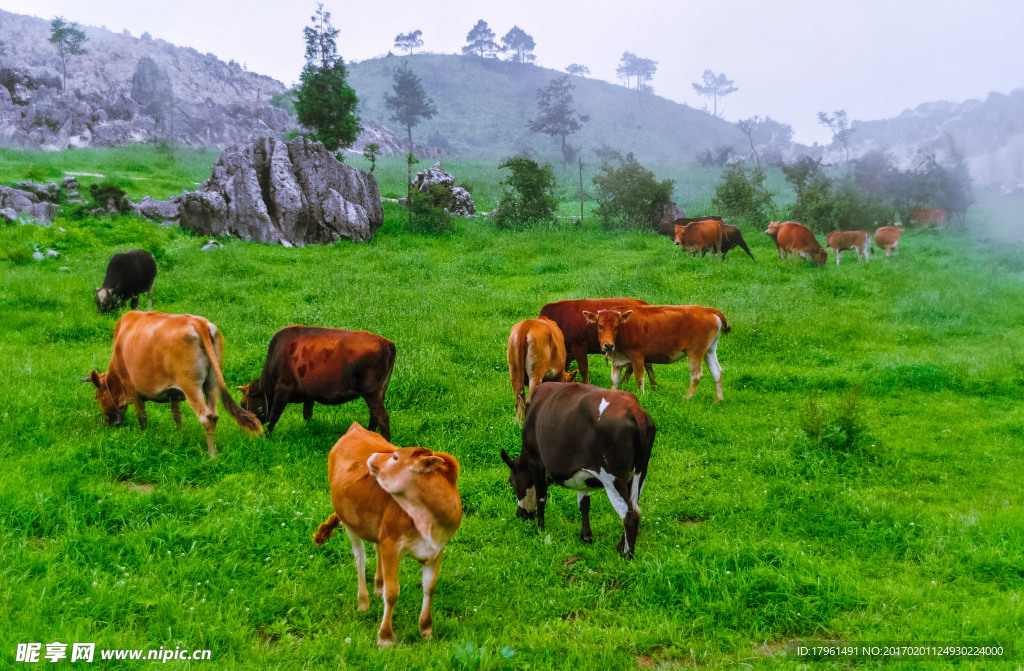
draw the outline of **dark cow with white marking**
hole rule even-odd
[[[152,310],[152,291],[157,271],[155,262],[151,254],[144,250],[136,249],[127,252],[116,254],[109,261],[102,287],[95,287],[95,300],[100,313],[110,312],[121,307],[127,300],[131,300],[130,306],[133,311],[138,307],[140,293],[147,293],[147,310]]]
[[[513,460],[503,448],[500,455],[511,470],[509,479],[519,503],[517,517],[528,519],[536,517],[540,529],[544,530],[544,514],[549,482],[577,491],[582,520],[581,539],[589,544],[593,539],[589,520],[590,492],[605,489],[613,507],[623,520],[624,534],[616,549],[626,558],[633,558],[640,519],[639,497],[643,489],[656,431],[654,420],[641,408],[634,394],[584,384],[546,382],[535,391],[522,431],[522,452]]]

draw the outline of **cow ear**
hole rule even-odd
[[[501,449],[500,455],[503,461],[508,465],[510,469],[514,469],[514,462],[509,456],[505,449]]]
[[[94,369],[90,374],[90,376],[85,380],[91,381],[98,389],[101,385],[101,381],[98,373]]]
[[[629,310],[620,314],[620,324],[625,322],[629,319],[633,312],[633,310]]]
[[[563,382],[570,382],[575,379],[578,373],[578,370],[574,370],[567,373],[563,373]]]
[[[435,455],[418,460],[414,468],[414,472],[422,474],[431,472],[444,464],[444,458]]]
[[[583,315],[589,323],[598,323],[598,318],[596,314],[588,311],[583,311]]]

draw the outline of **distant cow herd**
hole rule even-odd
[[[109,313],[130,300],[132,310],[120,317],[113,330],[113,352],[107,372],[88,375],[106,423],[123,424],[128,405],[134,405],[141,429],[146,429],[146,402],[170,403],[173,420],[181,427],[180,402],[185,401],[198,417],[206,433],[208,456],[216,458],[217,397],[244,432],[270,437],[287,404],[302,403],[304,420],[309,420],[315,404],[336,405],[362,397],[371,413],[366,430],[355,422],[330,451],[327,466],[334,511],[313,536],[318,546],[341,524],[352,545],[357,572],[359,610],[368,608],[365,541],[376,544],[375,592],[384,598],[385,611],[377,636],[380,646],[393,642],[391,619],[398,594],[399,558],[409,554],[422,564],[424,599],[418,627],[425,638],[432,636],[431,601],[444,548],[461,523],[462,507],[457,484],[459,465],[453,456],[420,447],[399,448],[391,444],[390,417],[383,403],[396,361],[396,344],[371,332],[291,325],[272,335],[261,374],[241,387],[241,402],[235,402],[223,377],[224,336],[214,324],[199,316],[136,311],[140,294],[146,292],[150,311],[157,266],[149,252],[134,250],[112,256],[102,286],[95,289],[98,310]],[[516,413],[522,425],[522,448],[516,458],[501,450],[518,504],[517,517],[536,520],[542,530],[549,483],[576,491],[582,520],[581,540],[591,543],[590,492],[604,490],[624,526],[617,550],[627,559],[634,555],[640,523],[640,502],[657,428],[634,394],[617,390],[634,375],[641,394],[645,389],[645,375],[657,386],[653,364],[671,364],[686,358],[691,373],[686,399],[696,392],[705,363],[714,380],[716,401],[723,401],[722,370],[717,353],[720,338],[731,326],[719,309],[694,305],[651,305],[641,300],[622,297],[562,300],[544,305],[537,316],[514,324],[507,342],[507,357]],[[676,221],[674,242],[692,253],[721,255],[738,246],[754,259],[739,230],[716,216]],[[781,258],[793,253],[823,266],[828,255],[809,229],[797,222],[772,222],[766,232],[775,241]],[[825,244],[837,254],[852,249],[866,262],[872,237],[860,230],[829,234]],[[591,385],[587,355],[603,354],[611,366],[612,390]],[[901,227],[877,228],[873,241],[889,255],[899,243]]]

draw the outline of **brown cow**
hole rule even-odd
[[[885,251],[885,259],[889,258],[891,252],[895,252],[902,233],[904,229],[893,226],[886,226],[876,229],[874,237],[874,244]]]
[[[621,306],[630,307],[649,304],[640,300],[629,298],[607,298],[605,299],[584,299],[564,300],[547,304],[540,310],[540,317],[545,317],[555,322],[563,334],[567,354],[566,363],[567,368],[573,360],[577,360],[580,377],[584,383],[589,383],[589,371],[587,355],[602,353],[595,325],[589,323],[583,315],[584,311],[596,312],[600,310]],[[644,364],[653,385],[657,385],[653,367],[649,364]]]
[[[811,231],[806,227],[798,222],[776,222],[772,221],[765,233],[775,240],[778,250],[780,259],[784,258],[792,252],[803,258],[811,258],[818,267],[823,266],[827,260],[828,254],[821,246]]]
[[[692,221],[684,226],[680,225],[676,226],[674,242],[677,245],[682,245],[686,251],[692,254],[699,252],[703,254],[710,250],[714,254],[721,254],[723,227],[721,220],[709,219]]]
[[[370,606],[365,576],[366,554],[364,541],[376,544],[377,569],[374,580],[375,592],[384,596],[384,614],[378,633],[378,645],[393,644],[392,614],[399,595],[399,564],[402,556],[410,555],[422,564],[423,604],[418,624],[423,638],[432,638],[431,603],[445,546],[459,527],[462,517],[462,506],[457,484],[459,464],[451,455],[417,447],[397,448],[380,436],[354,423],[330,450],[328,469],[334,513],[319,527],[313,538],[314,545],[321,546],[339,524],[343,525],[351,542],[358,579],[358,610],[363,611]]]
[[[756,261],[744,240],[741,232],[739,228],[733,225],[723,224],[722,229],[722,245],[721,252],[723,260],[726,256],[727,252],[734,248],[738,247],[744,250],[752,260]]]
[[[522,422],[526,409],[530,403],[536,387],[546,380],[569,382],[576,376],[577,371],[565,372],[565,362],[566,354],[563,336],[557,325],[549,319],[542,317],[520,321],[513,326],[508,342],[507,355],[511,385],[515,398],[517,415]],[[528,392],[524,402],[523,393],[524,385],[528,385]]]
[[[170,402],[172,416],[176,424],[181,427],[180,400],[185,399],[198,416],[205,430],[209,457],[216,458],[215,428],[218,419],[216,400],[218,392],[226,408],[244,430],[252,434],[262,434],[261,422],[251,413],[238,406],[228,391],[221,370],[224,340],[217,327],[203,317],[152,312],[129,311],[119,319],[114,328],[113,353],[107,373],[102,374],[92,371],[88,379],[96,386],[96,397],[108,423],[118,425],[124,422],[126,406],[134,403],[142,430],[146,429],[145,401]]]
[[[834,251],[836,259],[837,267],[840,263],[840,255],[842,251],[849,250],[855,250],[859,260],[869,261],[869,255],[870,239],[867,233],[863,231],[834,231],[827,236],[826,245]]]
[[[640,306],[627,310],[617,308],[585,313],[588,321],[597,324],[601,346],[612,366],[613,390],[618,388],[621,370],[630,366],[636,376],[640,391],[644,392],[642,362],[673,364],[687,355],[689,361],[691,383],[685,398],[691,398],[702,376],[702,359],[706,362],[716,384],[716,399],[722,401],[721,367],[717,359],[717,345],[721,334],[729,332],[730,327],[722,313],[714,308],[690,305],[686,306]],[[623,385],[628,380],[628,368]]]
[[[396,358],[396,345],[381,336],[364,331],[353,331],[295,325],[281,329],[271,339],[261,376],[245,386],[236,387],[244,393],[241,404],[267,424],[266,433],[270,436],[284,409],[289,403],[303,403],[303,418],[308,421],[311,417],[314,404],[337,405],[362,397],[370,410],[369,430],[379,429],[385,438],[390,440],[389,415],[383,403]]]
[[[911,222],[921,225],[934,224],[936,228],[941,229],[945,227],[947,219],[947,213],[945,209],[937,208],[923,208],[915,207],[910,209],[910,218]]]

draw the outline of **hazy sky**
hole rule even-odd
[[[699,108],[707,102],[691,88],[706,68],[733,78],[739,90],[718,103],[728,121],[765,114],[794,126],[798,142],[829,141],[829,132],[817,125],[816,112],[846,109],[851,120],[886,119],[923,102],[983,98],[990,90],[1005,93],[1024,86],[1024,3],[1017,0],[726,0],[521,0],[514,2],[387,0],[352,2],[328,0],[324,3],[339,31],[339,52],[347,61],[368,59],[391,51],[396,34],[422,29],[425,51],[456,54],[466,42],[466,35],[479,18],[486,20],[498,39],[516,24],[535,39],[537,64],[559,70],[574,62],[589,66],[592,77],[616,83],[615,68],[625,50],[659,62],[652,84],[657,94]],[[171,3],[130,0],[0,0],[2,9],[49,19],[58,14],[81,24],[140,33],[233,60],[292,85],[303,66],[304,45],[302,31],[317,3],[273,0],[177,0]]]

